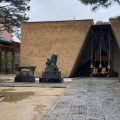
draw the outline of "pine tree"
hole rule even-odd
[[[93,10],[94,10],[98,8],[99,7],[103,7],[107,8],[108,7],[114,3],[118,3],[120,6],[120,0],[78,0],[80,1],[84,4],[87,5],[91,4],[89,5],[93,5],[92,11]]]
[[[78,0],[81,1],[83,4],[88,5],[92,5],[92,7],[93,5],[92,10],[96,10],[97,8],[102,7],[106,8],[110,6],[114,3],[116,3],[120,5],[120,0]],[[120,16],[118,16],[117,19],[120,24]]]
[[[2,19],[1,24],[3,24],[3,28],[2,26],[1,30],[7,30],[9,32],[14,32],[18,38],[19,36],[19,30],[21,22],[25,22],[29,20],[30,19],[26,16],[25,12],[30,10],[30,6],[28,5],[30,1],[31,0],[0,0],[0,15],[4,16],[3,17],[3,21]]]

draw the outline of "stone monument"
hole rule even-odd
[[[50,57],[52,58],[47,58],[45,71],[42,72],[42,78],[39,79],[39,82],[45,82],[54,83],[58,83],[62,82],[61,74],[61,70],[60,72],[59,69],[56,64],[57,62],[58,55],[56,54],[54,54]]]
[[[35,82],[34,71],[36,67],[34,66],[17,66],[16,68],[15,66],[16,73],[15,82]]]

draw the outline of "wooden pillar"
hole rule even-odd
[[[0,47],[0,74],[1,72],[1,45]]]
[[[7,74],[7,49],[5,49],[5,74]]]
[[[12,72],[14,75],[15,71],[15,49],[12,49]]]

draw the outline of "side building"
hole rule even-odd
[[[5,38],[0,37],[0,74],[14,74],[15,72],[15,66],[19,66],[20,62],[20,43],[13,41],[3,39]]]
[[[11,74],[15,73],[15,65],[19,65],[20,48],[20,43],[13,41],[12,40],[13,37],[11,32],[8,32],[5,27],[7,15],[5,12],[0,9],[0,74],[9,74],[7,73]]]

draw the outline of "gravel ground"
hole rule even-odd
[[[59,97],[64,91],[65,90],[64,86],[63,88],[58,88],[44,87],[33,87],[35,86],[27,87],[7,87],[0,86],[0,120],[40,120],[45,114],[53,104]],[[0,75],[0,83],[11,83],[11,78],[15,77],[15,75]]]
[[[42,117],[51,106],[63,92],[66,89],[64,88],[49,88],[31,87],[0,87],[0,120],[36,120],[42,118]]]

